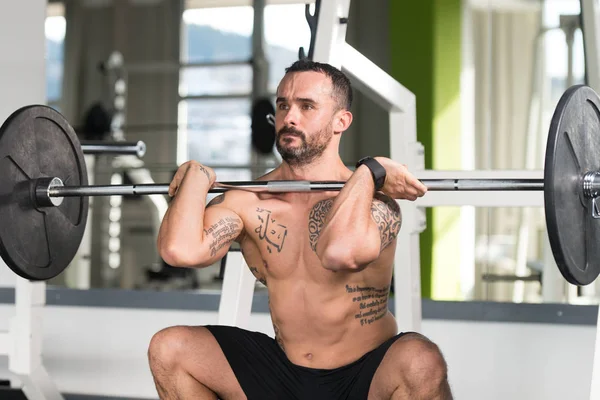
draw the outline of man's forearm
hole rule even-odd
[[[195,251],[204,239],[204,231],[203,233],[205,204],[209,188],[209,180],[205,173],[200,166],[193,165],[189,168],[184,177],[165,215],[160,229],[158,242],[159,246],[168,251],[175,246],[181,249],[186,253]]]
[[[372,219],[372,204],[375,187],[370,170],[365,166],[360,166],[346,183],[343,188],[333,202],[321,230],[316,248],[316,252],[325,268],[335,270],[360,268],[372,261],[379,255],[380,243],[379,232]]]

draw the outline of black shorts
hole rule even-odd
[[[219,344],[248,400],[366,400],[372,379],[388,348],[405,333],[398,334],[350,364],[334,369],[316,369],[299,366],[289,361],[274,339],[260,332],[252,332],[235,327],[210,325],[206,327],[213,335]]]

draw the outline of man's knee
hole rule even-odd
[[[185,354],[190,351],[190,343],[193,339],[196,347],[199,337],[204,329],[200,331],[197,328],[194,332],[190,327],[184,326],[173,326],[161,330],[153,335],[148,347],[148,358],[152,369],[159,367],[162,369],[172,369],[177,367],[185,357]]]
[[[401,338],[394,343],[393,347],[397,347],[396,351],[397,355],[396,360],[398,364],[399,372],[403,377],[406,384],[415,388],[422,388],[426,390],[434,391],[447,382],[447,365],[440,350],[437,345],[422,335],[416,334],[410,334]]]

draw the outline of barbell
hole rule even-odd
[[[83,236],[87,219],[89,196],[168,194],[169,184],[157,184],[92,186],[87,184],[87,174],[82,148],[73,129],[59,112],[46,106],[34,105],[16,110],[0,127],[0,242],[0,256],[17,275],[30,280],[47,280],[60,274],[74,258]],[[596,202],[600,188],[600,98],[592,89],[584,85],[577,85],[566,90],[557,104],[550,125],[547,143],[543,179],[460,179],[422,180],[429,190],[490,190],[543,190],[546,222],[550,244],[559,270],[567,281],[576,285],[586,285],[592,283],[600,273],[600,208]],[[344,186],[344,181],[250,181],[246,182],[217,182],[208,192],[221,193],[232,189],[266,192],[340,191]]]

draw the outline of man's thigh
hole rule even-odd
[[[294,399],[302,399],[302,393],[305,389],[303,383],[292,365],[274,339],[260,332],[251,332],[239,328],[226,326],[212,326],[205,327],[213,336],[219,348],[243,391],[249,400]]]
[[[180,369],[223,399],[245,399],[244,394],[224,354],[215,338],[207,328],[198,326],[174,326],[162,330],[153,337],[150,345],[149,354],[153,374],[160,379],[177,379],[177,373],[173,368]],[[179,386],[179,382],[172,382],[173,386]]]
[[[390,399],[394,393],[397,393],[398,388],[404,385],[407,380],[412,380],[415,370],[423,371],[431,366],[430,360],[433,353],[437,358],[439,351],[436,345],[426,337],[418,333],[412,332],[408,332],[400,337],[390,346],[375,373],[372,380],[369,392],[368,400]],[[426,370],[423,376],[427,376]]]

